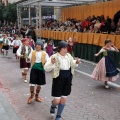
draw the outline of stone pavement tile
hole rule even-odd
[[[14,108],[7,108],[5,109],[7,113],[7,114],[11,120],[20,120],[20,119],[13,109]]]
[[[1,115],[6,114],[6,110],[2,107],[1,109],[0,107],[0,116],[3,116]]]
[[[11,120],[7,114],[3,114],[5,115],[0,116],[0,120]]]

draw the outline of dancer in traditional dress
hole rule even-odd
[[[52,104],[50,109],[50,113],[53,117],[54,116],[56,107],[58,106],[57,114],[56,119],[56,120],[60,120],[61,116],[65,106],[68,94],[69,96],[71,92],[71,90],[72,80],[74,72],[74,68],[77,67],[80,62],[80,60],[79,59],[75,60],[73,58],[68,52],[67,54],[67,46],[68,46],[67,42],[63,41],[62,41],[57,45],[59,46],[55,49],[57,49],[57,53],[56,53],[50,57],[50,59],[48,60],[44,66],[45,71],[51,71],[51,69],[53,73],[53,77],[52,92],[52,96],[54,97],[54,101],[53,99]]]
[[[45,85],[46,83],[45,76],[45,72],[43,67],[45,63],[48,59],[49,58],[47,53],[44,51],[43,50],[44,46],[42,41],[39,39],[38,39],[35,46],[36,48],[36,50],[32,51],[29,56],[28,59],[28,61],[31,61],[32,67],[30,74],[30,91],[31,95],[28,100],[28,104],[29,104],[33,101],[34,95],[35,86],[37,85],[36,89],[35,100],[39,102],[43,101],[42,100],[39,96],[40,91],[41,89],[41,85]]]
[[[20,68],[23,69],[22,74],[22,76],[24,80],[24,82],[27,82],[27,73],[30,67],[30,63],[27,63],[26,61],[29,55],[33,50],[31,46],[29,44],[29,39],[25,38],[23,44],[24,45],[21,45],[17,51],[17,56],[21,57],[20,58]]]
[[[19,41],[19,38],[16,34],[15,40],[13,40],[13,43],[12,41],[11,46],[13,46],[13,53],[15,54],[16,60],[20,58],[16,55],[18,54],[16,53],[20,45],[21,47],[22,44],[20,39]]]
[[[104,82],[105,86],[105,88],[109,88],[108,83],[107,85],[107,81],[113,81],[113,82],[117,80],[119,77],[118,73],[120,72],[118,71],[113,60],[111,52],[116,51],[114,52],[119,52],[119,50],[112,44],[111,40],[105,40],[105,46],[96,54],[95,55],[95,56],[99,56],[102,52],[103,53],[103,57],[96,66],[91,76],[94,80],[98,80]]]
[[[6,34],[3,34],[3,40],[2,44],[3,42],[2,51],[4,57],[5,53],[6,51],[6,56],[8,56],[8,52],[10,44],[11,44]]]
[[[68,46],[67,49],[70,54],[74,57],[73,46],[74,45],[78,44],[77,43],[76,37],[75,39],[74,37],[75,41],[74,43],[72,40],[72,38],[70,38],[66,41],[68,42]]]
[[[49,39],[48,43],[46,45],[46,52],[48,53],[49,57],[52,55],[53,55],[53,47],[54,49],[53,40],[51,39]]]

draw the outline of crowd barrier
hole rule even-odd
[[[76,18],[78,20],[83,20],[87,18],[89,16],[93,16],[93,15],[97,16],[104,15],[106,19],[107,15],[108,16],[111,18],[113,18],[115,13],[120,10],[120,1],[118,0],[114,1],[112,1],[100,3],[87,5],[76,6],[64,8],[62,10],[62,20],[64,21],[68,18]]]
[[[81,33],[67,32],[53,31],[45,30],[37,31],[36,29],[36,34],[40,36],[45,39],[47,39],[52,38],[54,41],[55,46],[57,45],[60,40],[67,40],[70,36],[73,40],[76,36],[76,38],[78,42],[78,44],[73,47],[74,52],[76,57],[79,57],[83,59],[92,61],[97,62],[100,60],[101,56],[97,57],[94,57],[94,54],[98,52],[104,44],[105,39],[111,39],[114,45],[119,49],[120,49],[120,35],[103,34],[87,33]],[[117,67],[119,67],[120,69],[120,52],[118,53],[113,54],[113,57],[116,62]]]

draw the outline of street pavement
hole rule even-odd
[[[52,101],[51,92],[52,81],[51,72],[50,73],[46,73],[46,77],[47,83],[44,87],[43,85],[40,96],[42,97],[43,102],[39,103],[35,101],[34,100],[32,104],[27,104],[27,100],[30,95],[29,90],[29,83],[24,83],[22,78],[21,75],[21,71],[19,67],[19,62],[15,60],[15,58],[12,53],[12,50],[10,49],[8,57],[4,57],[0,54],[0,120],[53,120],[50,118],[49,109]],[[96,81],[92,80],[89,76],[92,72],[95,66],[95,63],[91,63],[87,62],[84,61],[76,70],[80,72],[75,72],[75,74],[73,80],[72,92],[70,96],[68,98],[66,106],[63,115],[63,120],[120,120],[120,90],[119,90],[115,88],[105,89],[103,85],[103,83]],[[117,83],[119,84],[120,82],[120,78]],[[29,79],[29,73],[28,75],[28,81]]]

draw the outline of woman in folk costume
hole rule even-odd
[[[3,40],[2,44],[3,42],[2,51],[3,55],[5,55],[5,50],[6,52],[6,57],[8,55],[9,45],[10,47],[10,42],[6,34],[4,34],[3,36]]]
[[[26,61],[29,55],[33,50],[31,46],[29,44],[29,39],[25,38],[23,44],[24,45],[21,45],[17,51],[17,56],[20,57],[20,68],[23,69],[22,76],[24,80],[24,82],[27,82],[27,73],[30,67],[30,63],[26,63],[28,62]]]
[[[105,46],[96,54],[95,55],[95,56],[99,56],[102,52],[103,53],[103,57],[99,62],[95,68],[91,76],[94,80],[98,80],[104,82],[105,86],[105,88],[109,88],[108,84],[106,83],[109,81],[116,81],[119,77],[118,72],[119,74],[119,72],[116,67],[112,57],[112,53],[113,51],[115,52],[119,52],[119,50],[112,44],[111,40],[105,40]]]
[[[22,45],[21,41],[20,41],[18,36],[16,35],[15,41],[14,39],[13,42],[12,41],[11,46],[13,46],[13,52],[15,55],[17,60],[18,59],[20,58],[17,56],[17,51],[20,45],[21,46]]]
[[[39,39],[38,39],[36,43],[36,50],[32,51],[29,56],[28,59],[28,61],[31,61],[32,67],[30,74],[30,91],[31,95],[28,100],[28,104],[29,104],[33,101],[34,95],[35,86],[37,85],[36,89],[35,100],[39,102],[43,101],[42,100],[39,96],[40,91],[41,89],[41,85],[45,85],[46,83],[45,76],[45,72],[43,67],[45,63],[48,59],[49,58],[47,53],[44,51],[43,50],[44,46],[42,41]]]
[[[67,54],[67,46],[68,46],[67,42],[63,41],[62,41],[57,45],[59,46],[55,49],[57,49],[57,53],[53,54],[50,58],[46,63],[44,66],[45,71],[51,71],[52,69],[53,74],[52,78],[53,76],[52,93],[53,98],[54,96],[54,101],[53,99],[52,104],[50,109],[50,113],[53,117],[54,116],[56,107],[58,106],[57,114],[56,119],[56,120],[60,120],[62,112],[63,112],[66,102],[68,94],[69,96],[71,92],[71,90],[72,80],[74,72],[74,68],[77,67],[80,62],[80,60],[79,59],[75,60],[73,58],[68,52]]]
[[[48,53],[49,57],[52,55],[53,55],[53,47],[54,49],[53,40],[51,39],[49,39],[49,41],[47,45],[46,46],[46,52]]]
[[[74,40],[75,38],[75,42],[72,41],[72,38],[70,38],[66,41],[68,42],[68,46],[67,49],[70,54],[74,57],[73,46],[77,44],[77,41],[75,37]]]

